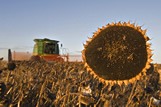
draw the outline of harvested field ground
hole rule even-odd
[[[87,105],[91,107],[95,106],[96,107],[110,106],[117,107],[145,107],[156,106],[156,105],[152,99],[155,98],[161,101],[161,85],[159,79],[159,75],[157,66],[153,69],[149,69],[146,76],[142,76],[140,80],[126,86],[124,84],[120,87],[119,85],[115,85],[111,86],[112,85],[105,86],[105,84],[101,83],[87,72],[86,71],[81,63],[63,63],[55,62],[54,64],[50,64],[46,62],[18,61],[14,63],[16,63],[16,68],[14,71],[4,70],[0,75],[0,81],[6,84],[5,96],[0,98],[0,103],[7,105],[25,107],[72,107],[77,107],[81,105],[83,107]]]

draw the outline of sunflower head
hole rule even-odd
[[[84,50],[82,51],[83,57],[83,59],[85,63],[85,67],[87,67],[87,71],[90,71],[90,74],[99,79],[99,80],[108,84],[111,83],[116,83],[121,84],[124,82],[125,84],[129,82],[133,83],[132,82],[137,79],[139,80],[142,74],[146,74],[146,70],[150,67],[149,63],[153,60],[151,60],[152,53],[151,55],[150,44],[146,42],[150,39],[145,35],[146,31],[147,30],[142,30],[140,26],[135,26],[135,24],[130,24],[130,22],[126,23],[122,23],[118,22],[120,23],[116,23],[108,24],[107,26],[100,28],[94,33],[93,37],[88,40],[84,46]]]

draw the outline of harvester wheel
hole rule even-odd
[[[8,65],[8,70],[14,70],[16,68],[16,64],[13,62],[9,62]]]

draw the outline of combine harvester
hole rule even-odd
[[[67,62],[68,62],[68,54],[61,56],[59,53],[60,48],[59,47],[58,42],[60,41],[52,40],[46,38],[44,39],[34,39],[34,40],[36,44],[34,45],[33,54],[33,55],[30,60],[34,60],[33,61],[38,59],[42,59],[48,62],[56,61],[63,62],[65,61],[65,57]]]
[[[12,59],[16,61],[30,60],[35,61],[43,60],[48,62],[52,62],[56,61],[61,62],[82,62],[82,55],[69,55],[68,49],[63,47],[62,48],[62,43],[60,48],[58,42],[60,41],[55,40],[51,40],[46,38],[42,39],[34,39],[35,44],[33,48],[33,52],[32,54],[28,52],[24,53],[26,52],[17,52],[13,51],[12,54]]]
[[[66,48],[62,48],[62,46],[61,44],[61,48],[63,49],[63,53],[64,51],[63,55],[60,55],[60,50],[58,42],[60,41],[55,40],[51,40],[46,38],[44,39],[34,39],[35,44],[33,49],[33,53],[31,55],[28,51],[27,53],[21,52],[15,52],[15,51],[11,54],[13,54],[12,57],[13,60],[25,60],[38,61],[43,60],[49,62],[57,61],[60,62],[68,62],[69,60],[69,56],[67,52],[65,51],[64,50],[66,50]]]

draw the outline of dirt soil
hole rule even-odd
[[[140,80],[126,86],[123,84],[122,86],[116,85],[110,86],[112,85],[105,85],[104,83],[100,83],[97,79],[93,78],[86,70],[81,63],[62,63],[56,62],[52,64],[45,62],[22,61],[16,62],[16,68],[12,71],[7,70],[3,70],[0,76],[0,81],[5,83],[6,87],[4,95],[0,95],[0,106],[3,105],[11,106],[15,107],[19,106],[24,107],[29,107],[27,106],[33,107],[37,106],[38,107],[77,107],[81,105],[81,107],[85,107],[86,105],[90,107],[101,107],[105,106],[112,107],[143,107],[158,106],[160,105],[155,103],[154,98],[160,101],[161,99],[161,85],[159,80],[159,76],[157,64],[153,69],[149,69],[146,76],[142,76]]]

